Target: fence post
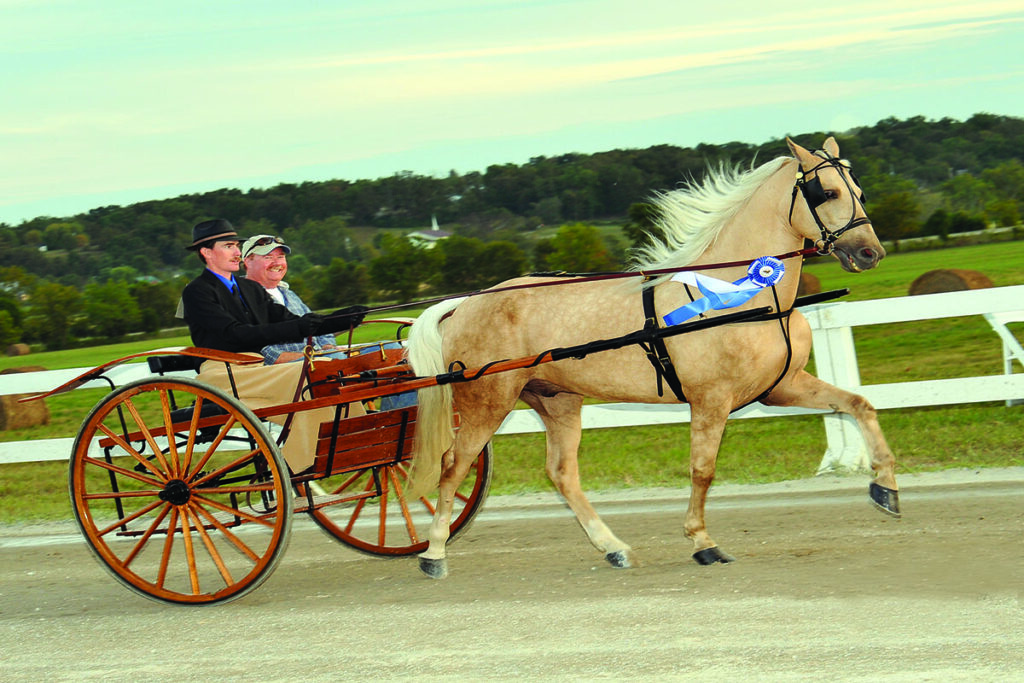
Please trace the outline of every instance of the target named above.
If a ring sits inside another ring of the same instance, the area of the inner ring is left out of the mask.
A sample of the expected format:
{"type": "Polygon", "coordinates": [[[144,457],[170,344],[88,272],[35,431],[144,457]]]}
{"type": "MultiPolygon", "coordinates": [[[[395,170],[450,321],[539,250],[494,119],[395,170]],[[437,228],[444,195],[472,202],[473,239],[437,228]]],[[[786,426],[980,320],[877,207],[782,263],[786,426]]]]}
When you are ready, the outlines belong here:
{"type": "MultiPolygon", "coordinates": [[[[812,346],[817,377],[845,390],[857,391],[861,385],[852,330],[850,326],[828,327],[828,305],[806,313],[812,328],[812,346]]],[[[837,471],[858,471],[870,469],[869,457],[866,443],[855,419],[847,414],[834,413],[823,416],[828,446],[818,470],[818,474],[837,471]]]]}

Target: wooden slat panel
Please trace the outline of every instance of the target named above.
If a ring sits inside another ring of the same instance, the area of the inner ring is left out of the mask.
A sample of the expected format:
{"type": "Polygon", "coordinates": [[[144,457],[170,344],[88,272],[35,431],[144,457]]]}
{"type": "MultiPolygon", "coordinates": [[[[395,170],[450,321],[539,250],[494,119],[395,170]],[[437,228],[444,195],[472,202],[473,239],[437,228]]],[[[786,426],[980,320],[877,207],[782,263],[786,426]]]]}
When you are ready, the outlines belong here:
{"type": "MultiPolygon", "coordinates": [[[[335,447],[336,457],[348,450],[374,445],[386,446],[395,444],[403,433],[401,425],[392,425],[381,429],[349,433],[339,433],[335,447]]],[[[326,437],[320,438],[317,443],[317,455],[328,455],[331,444],[330,434],[326,437]]],[[[404,429],[404,438],[409,439],[413,432],[412,423],[404,429]]]]}
{"type": "Polygon", "coordinates": [[[335,456],[330,472],[326,473],[327,461],[327,456],[318,456],[315,464],[317,473],[335,474],[344,472],[348,472],[381,465],[393,464],[396,460],[395,443],[386,447],[376,446],[352,450],[335,456]]]}
{"type": "Polygon", "coordinates": [[[381,412],[340,420],[332,458],[331,451],[334,422],[321,423],[319,433],[315,464],[315,471],[326,473],[330,463],[330,474],[394,462],[399,456],[399,446],[404,457],[411,452],[417,408],[411,407],[398,410],[381,412]],[[403,417],[407,421],[403,430],[403,417]]]}
{"type": "MultiPolygon", "coordinates": [[[[386,427],[402,423],[404,413],[408,413],[408,422],[415,422],[418,412],[416,406],[397,410],[384,411],[342,419],[339,430],[341,434],[351,434],[363,431],[380,429],[386,427]]],[[[325,422],[320,425],[318,437],[322,439],[329,436],[333,430],[333,422],[325,422]]]]}

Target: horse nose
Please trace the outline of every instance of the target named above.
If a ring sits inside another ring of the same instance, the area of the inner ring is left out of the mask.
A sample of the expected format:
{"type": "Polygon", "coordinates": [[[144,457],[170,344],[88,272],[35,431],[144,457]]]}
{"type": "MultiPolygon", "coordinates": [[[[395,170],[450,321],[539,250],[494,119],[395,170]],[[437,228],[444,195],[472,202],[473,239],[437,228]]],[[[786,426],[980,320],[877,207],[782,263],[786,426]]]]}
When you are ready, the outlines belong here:
{"type": "Polygon", "coordinates": [[[883,247],[880,244],[877,248],[873,247],[864,247],[859,250],[858,255],[860,262],[868,267],[871,267],[875,265],[887,255],[883,247]]]}

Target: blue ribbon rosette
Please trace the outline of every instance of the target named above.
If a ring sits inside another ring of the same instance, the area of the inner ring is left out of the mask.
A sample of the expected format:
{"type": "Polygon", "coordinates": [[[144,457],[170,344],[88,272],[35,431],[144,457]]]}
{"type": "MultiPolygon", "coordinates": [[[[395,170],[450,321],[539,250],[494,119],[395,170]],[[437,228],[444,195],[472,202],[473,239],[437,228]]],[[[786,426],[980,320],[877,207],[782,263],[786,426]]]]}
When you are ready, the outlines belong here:
{"type": "Polygon", "coordinates": [[[748,301],[764,288],[776,285],[781,279],[786,271],[784,265],[779,259],[769,256],[762,256],[751,263],[748,267],[746,276],[734,282],[729,282],[690,272],[677,273],[670,280],[697,287],[704,296],[663,316],[666,325],[676,325],[708,310],[720,310],[736,307],[748,301]]]}

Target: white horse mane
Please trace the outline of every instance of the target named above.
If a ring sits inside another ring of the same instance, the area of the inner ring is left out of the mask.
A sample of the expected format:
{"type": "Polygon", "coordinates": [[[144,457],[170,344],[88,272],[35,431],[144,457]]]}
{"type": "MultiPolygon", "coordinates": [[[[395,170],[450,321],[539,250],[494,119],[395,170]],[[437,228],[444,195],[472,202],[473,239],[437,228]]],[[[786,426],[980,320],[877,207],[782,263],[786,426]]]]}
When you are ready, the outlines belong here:
{"type": "Polygon", "coordinates": [[[686,266],[696,260],[715,240],[723,228],[762,183],[788,161],[790,157],[779,157],[760,166],[743,172],[739,167],[722,164],[717,168],[709,167],[702,183],[691,182],[681,188],[667,192],[657,192],[651,199],[659,214],[654,224],[664,233],[664,240],[652,238],[651,242],[632,251],[633,265],[631,270],[645,270],[686,266]]]}

